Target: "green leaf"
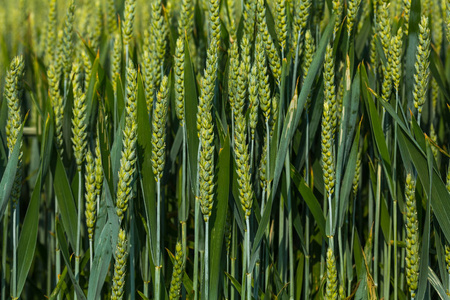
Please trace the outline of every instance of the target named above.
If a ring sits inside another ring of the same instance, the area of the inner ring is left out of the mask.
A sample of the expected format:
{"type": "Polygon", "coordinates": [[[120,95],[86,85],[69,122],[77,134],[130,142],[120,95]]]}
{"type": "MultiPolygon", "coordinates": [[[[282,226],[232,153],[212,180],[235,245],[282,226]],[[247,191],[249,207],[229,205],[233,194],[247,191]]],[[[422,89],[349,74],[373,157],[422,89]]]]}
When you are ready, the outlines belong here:
{"type": "MultiPolygon", "coordinates": [[[[5,214],[5,212],[10,196],[11,192],[14,182],[16,174],[18,161],[21,148],[21,143],[16,143],[12,152],[8,160],[8,162],[0,183],[0,220],[2,220],[5,214]]],[[[18,141],[22,141],[23,127],[22,125],[17,138],[18,141]]]]}
{"type": "Polygon", "coordinates": [[[59,221],[57,219],[55,226],[57,239],[60,247],[60,251],[67,268],[68,273],[74,287],[76,293],[80,300],[86,300],[86,298],[83,291],[76,280],[75,281],[75,277],[71,268],[70,255],[69,257],[68,245],[64,234],[64,230],[59,221]]]}
{"type": "Polygon", "coordinates": [[[138,86],[138,99],[137,97],[138,113],[138,140],[137,144],[139,179],[143,197],[146,214],[146,221],[149,227],[149,238],[151,242],[151,251],[153,260],[155,260],[156,248],[156,232],[157,228],[156,221],[156,186],[153,173],[151,160],[152,152],[151,133],[151,127],[150,125],[141,77],[139,75],[138,86]]]}
{"type": "Polygon", "coordinates": [[[233,285],[239,294],[240,296],[241,294],[241,285],[233,276],[226,272],[225,273],[225,274],[231,281],[233,285]]]}
{"type": "MultiPolygon", "coordinates": [[[[425,294],[428,289],[427,283],[428,275],[429,257],[430,239],[431,208],[429,197],[426,202],[426,214],[423,231],[422,238],[422,244],[420,256],[419,267],[419,278],[418,289],[417,293],[418,299],[424,299],[425,294]]],[[[427,142],[426,146],[428,169],[429,182],[428,195],[430,195],[432,190],[433,182],[433,166],[434,158],[429,144],[427,142]]]]}
{"type": "Polygon", "coordinates": [[[184,108],[185,110],[186,132],[187,136],[188,162],[190,173],[191,188],[194,195],[196,194],[197,180],[197,157],[199,142],[197,128],[197,112],[198,100],[197,95],[196,82],[189,51],[189,44],[187,40],[185,40],[185,79],[184,83],[185,93],[185,104],[184,108]]]}
{"type": "Polygon", "coordinates": [[[337,225],[341,228],[345,219],[345,215],[347,212],[349,199],[350,197],[350,193],[352,189],[354,176],[355,172],[357,158],[359,147],[360,128],[358,128],[350,153],[348,160],[345,165],[346,165],[344,177],[342,181],[341,186],[339,198],[338,217],[337,225]]]}
{"type": "Polygon", "coordinates": [[[418,176],[423,186],[431,205],[434,214],[447,240],[450,240],[450,196],[442,180],[438,171],[433,167],[431,191],[430,193],[430,182],[427,164],[427,160],[423,152],[410,138],[402,129],[398,131],[398,143],[400,151],[404,164],[413,163],[417,171],[418,176]]]}
{"type": "Polygon", "coordinates": [[[54,173],[54,185],[53,185],[57,199],[61,217],[62,222],[66,231],[68,239],[73,248],[76,244],[77,222],[77,212],[72,192],[69,183],[66,172],[62,163],[60,156],[56,154],[56,159],[54,173]]]}
{"type": "Polygon", "coordinates": [[[297,188],[308,207],[313,216],[316,223],[322,235],[325,236],[325,223],[326,223],[322,209],[320,204],[316,198],[310,187],[308,187],[305,181],[295,169],[295,168],[291,166],[291,177],[294,184],[297,188]]]}
{"type": "MultiPolygon", "coordinates": [[[[295,95],[290,104],[288,111],[286,115],[281,136],[277,155],[276,159],[274,177],[271,190],[276,191],[278,184],[281,175],[289,145],[294,135],[306,102],[307,97],[311,90],[313,82],[322,64],[326,47],[333,31],[335,17],[333,16],[330,20],[328,25],[323,34],[320,43],[310,67],[299,96],[295,95]]],[[[271,206],[267,205],[265,209],[271,210],[271,206]]],[[[275,197],[275,192],[272,194],[272,198],[275,197]]]]}
{"type": "Polygon", "coordinates": [[[35,251],[39,226],[39,213],[41,190],[41,174],[39,174],[32,194],[30,203],[28,207],[22,227],[17,250],[18,252],[17,271],[17,295],[21,295],[29,271],[33,260],[35,251]]]}
{"type": "Polygon", "coordinates": [[[209,295],[210,299],[219,299],[219,285],[222,272],[216,270],[222,269],[222,259],[224,252],[223,242],[228,206],[228,201],[230,181],[230,166],[231,168],[230,159],[230,142],[229,135],[227,135],[225,141],[225,142],[219,152],[218,164],[217,195],[217,199],[213,208],[213,217],[211,220],[212,225],[211,236],[210,259],[210,269],[214,271],[210,275],[210,293],[209,295]]]}
{"type": "Polygon", "coordinates": [[[428,280],[435,289],[441,299],[446,300],[450,299],[450,297],[447,295],[446,290],[435,273],[432,269],[432,268],[428,266],[428,280]]]}
{"type": "Polygon", "coordinates": [[[87,299],[92,300],[96,299],[100,299],[101,292],[109,267],[112,255],[112,249],[116,249],[111,246],[111,224],[107,223],[100,235],[99,240],[95,248],[95,254],[93,258],[92,266],[89,278],[89,282],[88,295],[87,299]]]}

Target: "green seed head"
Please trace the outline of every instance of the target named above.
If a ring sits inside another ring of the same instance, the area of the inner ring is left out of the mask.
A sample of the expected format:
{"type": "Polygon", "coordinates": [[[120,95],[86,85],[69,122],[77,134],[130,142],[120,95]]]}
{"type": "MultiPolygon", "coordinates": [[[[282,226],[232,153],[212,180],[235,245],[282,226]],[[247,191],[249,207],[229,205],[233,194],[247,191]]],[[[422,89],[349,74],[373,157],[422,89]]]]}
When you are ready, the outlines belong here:
{"type": "Polygon", "coordinates": [[[406,272],[407,284],[412,297],[415,297],[415,293],[417,289],[418,285],[419,257],[419,230],[418,225],[415,192],[415,182],[410,172],[408,174],[406,180],[405,192],[406,204],[405,208],[406,222],[406,272]]]}
{"type": "Polygon", "coordinates": [[[113,87],[115,93],[117,90],[117,79],[120,78],[121,69],[122,47],[122,40],[120,34],[116,31],[114,35],[114,41],[113,48],[111,56],[112,61],[111,64],[111,76],[113,83],[113,87]]]}
{"type": "Polygon", "coordinates": [[[403,31],[400,27],[399,29],[396,36],[394,36],[391,40],[390,54],[392,65],[391,69],[392,75],[393,85],[397,92],[399,92],[400,80],[402,72],[402,45],[403,31]]]}
{"type": "Polygon", "coordinates": [[[98,134],[97,135],[96,139],[95,154],[94,170],[95,172],[95,183],[96,187],[95,191],[97,197],[100,196],[103,183],[103,177],[104,179],[103,170],[101,157],[100,144],[100,140],[98,134]]]}
{"type": "Polygon", "coordinates": [[[124,20],[122,30],[123,42],[125,46],[129,45],[132,39],[133,33],[133,26],[135,15],[136,0],[127,0],[125,1],[124,12],[124,20]]]}
{"type": "Polygon", "coordinates": [[[120,228],[118,236],[118,240],[115,253],[115,259],[113,281],[112,294],[111,299],[116,300],[120,300],[123,298],[125,283],[126,265],[128,253],[127,252],[127,245],[126,234],[124,230],[120,228]]]}
{"type": "Polygon", "coordinates": [[[89,148],[86,152],[85,178],[85,187],[86,191],[85,196],[86,203],[85,204],[85,213],[89,239],[92,240],[94,232],[96,217],[96,205],[95,182],[95,162],[92,154],[89,148]]]}
{"type": "Polygon", "coordinates": [[[117,30],[117,14],[115,6],[114,0],[106,0],[106,20],[108,33],[111,34],[115,33],[117,30]]]}
{"type": "Polygon", "coordinates": [[[415,66],[416,73],[414,75],[414,89],[413,93],[414,97],[414,106],[417,110],[419,115],[421,115],[423,106],[426,100],[426,96],[428,87],[429,75],[430,72],[429,67],[429,57],[431,49],[430,46],[430,30],[428,24],[428,17],[423,16],[419,25],[419,39],[417,47],[416,59],[415,66]]]}
{"type": "Polygon", "coordinates": [[[176,245],[176,249],[173,270],[171,284],[170,283],[169,298],[172,299],[179,299],[184,269],[184,265],[183,260],[184,255],[182,249],[181,243],[178,242],[176,245]]]}
{"type": "Polygon", "coordinates": [[[247,136],[247,129],[245,119],[243,113],[239,112],[236,116],[235,129],[235,151],[236,169],[238,181],[239,191],[239,197],[245,216],[248,217],[250,216],[252,207],[253,195],[251,180],[250,164],[248,150],[248,146],[246,142],[247,136]]]}
{"type": "Polygon", "coordinates": [[[18,140],[21,126],[22,126],[22,120],[20,98],[24,73],[24,61],[22,56],[17,56],[11,61],[10,68],[7,72],[4,94],[8,108],[8,114],[6,127],[7,143],[10,156],[13,151],[14,147],[17,143],[20,143],[20,149],[16,174],[14,180],[10,198],[11,198],[13,209],[15,209],[21,194],[22,179],[22,158],[23,154],[22,145],[22,140],[18,140]]]}
{"type": "Polygon", "coordinates": [[[136,100],[137,88],[137,73],[131,60],[129,60],[127,70],[127,87],[126,108],[125,127],[123,131],[123,143],[122,154],[120,162],[120,167],[118,179],[116,203],[116,211],[121,221],[128,207],[128,202],[132,197],[132,182],[135,174],[136,166],[136,153],[137,131],[137,104],[136,100]]]}
{"type": "Polygon", "coordinates": [[[174,63],[175,67],[174,73],[175,77],[175,89],[176,97],[175,101],[176,109],[176,113],[179,120],[181,126],[184,126],[184,117],[185,119],[184,112],[184,40],[180,36],[177,41],[175,55],[174,63]]]}
{"type": "Polygon", "coordinates": [[[62,45],[61,57],[62,65],[65,76],[69,76],[71,68],[72,67],[71,62],[73,43],[73,30],[74,16],[75,8],[74,1],[72,0],[67,11],[63,34],[62,45]]]}
{"type": "Polygon", "coordinates": [[[168,92],[168,80],[167,76],[164,76],[160,86],[160,90],[158,91],[157,98],[153,113],[152,126],[152,167],[155,178],[157,182],[161,180],[165,164],[166,136],[166,122],[167,114],[168,92]]]}
{"type": "Polygon", "coordinates": [[[251,132],[251,139],[254,140],[255,133],[258,119],[258,109],[259,105],[258,92],[258,79],[257,68],[256,63],[254,63],[252,68],[251,73],[249,77],[249,105],[250,111],[249,120],[249,124],[251,132]]]}
{"type": "Polygon", "coordinates": [[[309,13],[311,5],[311,0],[298,0],[294,8],[295,12],[293,17],[292,28],[293,26],[292,33],[293,31],[292,40],[292,52],[295,54],[296,52],[300,58],[303,49],[302,45],[303,37],[303,33],[307,25],[307,22],[309,17],[309,13]],[[297,51],[298,48],[298,53],[297,51]]]}
{"type": "Polygon", "coordinates": [[[326,265],[327,267],[327,275],[326,292],[325,299],[328,300],[334,300],[338,299],[338,292],[337,288],[338,282],[337,276],[336,263],[333,251],[331,248],[328,248],[327,253],[326,265]]]}
{"type": "Polygon", "coordinates": [[[361,0],[349,0],[347,6],[347,28],[348,36],[350,36],[352,31],[353,26],[358,13],[358,10],[360,6],[361,0]]]}
{"type": "Polygon", "coordinates": [[[181,7],[180,16],[178,22],[178,35],[184,39],[185,35],[186,33],[186,35],[189,40],[193,29],[194,5],[194,4],[192,0],[182,0],[181,3],[181,7]]]}

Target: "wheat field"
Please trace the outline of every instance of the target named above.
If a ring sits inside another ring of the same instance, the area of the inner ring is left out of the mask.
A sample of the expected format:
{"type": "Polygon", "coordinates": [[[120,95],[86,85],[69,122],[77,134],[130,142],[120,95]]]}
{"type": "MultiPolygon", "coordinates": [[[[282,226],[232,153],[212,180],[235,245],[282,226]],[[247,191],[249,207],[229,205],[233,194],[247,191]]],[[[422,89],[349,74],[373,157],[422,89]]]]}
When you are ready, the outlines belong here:
{"type": "Polygon", "coordinates": [[[450,299],[450,2],[446,0],[15,0],[3,0],[0,4],[0,239],[1,299],[284,299],[450,299]]]}

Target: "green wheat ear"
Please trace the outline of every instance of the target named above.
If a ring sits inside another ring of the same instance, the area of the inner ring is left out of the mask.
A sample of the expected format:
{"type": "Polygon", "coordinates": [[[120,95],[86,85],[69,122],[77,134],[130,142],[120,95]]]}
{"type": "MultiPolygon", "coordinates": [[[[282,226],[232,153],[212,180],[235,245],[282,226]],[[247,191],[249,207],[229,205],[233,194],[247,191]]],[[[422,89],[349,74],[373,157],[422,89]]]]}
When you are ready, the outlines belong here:
{"type": "Polygon", "coordinates": [[[127,245],[126,234],[124,230],[120,228],[118,236],[118,240],[115,253],[115,259],[114,268],[113,283],[111,299],[116,300],[120,300],[123,298],[125,283],[126,268],[127,256],[128,256],[127,249],[127,245]]]}
{"type": "Polygon", "coordinates": [[[182,281],[183,272],[184,272],[183,254],[182,247],[180,242],[176,243],[176,248],[174,264],[171,283],[170,286],[169,295],[169,299],[179,299],[182,281]]]}
{"type": "Polygon", "coordinates": [[[72,140],[74,153],[75,159],[76,157],[77,170],[81,171],[86,149],[87,144],[86,137],[87,135],[86,130],[87,126],[86,121],[86,111],[87,107],[86,98],[86,94],[82,92],[79,82],[80,64],[74,64],[73,69],[73,82],[74,92],[73,90],[74,98],[73,108],[72,127],[72,140]]]}
{"type": "Polygon", "coordinates": [[[419,39],[417,47],[416,59],[415,66],[416,73],[414,75],[414,89],[413,93],[414,97],[414,106],[418,112],[418,120],[420,124],[420,117],[422,112],[422,108],[425,103],[427,93],[430,70],[429,69],[429,57],[431,49],[430,45],[431,43],[430,34],[430,30],[428,24],[428,17],[423,16],[419,25],[419,39]]]}
{"type": "Polygon", "coordinates": [[[253,196],[252,186],[251,179],[249,156],[248,150],[248,146],[246,142],[247,136],[247,128],[244,116],[242,112],[238,112],[236,116],[235,129],[235,151],[236,169],[238,181],[239,189],[239,199],[241,203],[245,216],[249,217],[251,213],[253,196]]]}
{"type": "Polygon", "coordinates": [[[124,15],[124,20],[122,30],[123,42],[125,46],[129,45],[132,39],[133,31],[133,25],[135,16],[136,0],[126,0],[125,2],[124,15]]]}
{"type": "Polygon", "coordinates": [[[307,26],[307,24],[310,12],[311,4],[311,0],[297,0],[294,9],[295,12],[293,17],[292,28],[293,26],[292,33],[292,48],[291,48],[294,58],[298,47],[298,57],[300,57],[303,51],[302,42],[304,38],[304,31],[307,26]]]}
{"type": "Polygon", "coordinates": [[[13,59],[7,72],[4,94],[8,108],[8,114],[6,127],[7,145],[10,155],[12,154],[14,147],[19,141],[20,145],[20,149],[16,173],[11,194],[12,206],[15,207],[20,197],[22,177],[22,158],[23,154],[22,145],[22,139],[18,140],[19,135],[22,124],[22,116],[20,99],[22,83],[24,72],[24,60],[22,56],[18,56],[13,59]]]}
{"type": "Polygon", "coordinates": [[[184,50],[184,40],[181,36],[177,39],[176,48],[174,62],[175,68],[174,72],[175,80],[175,89],[176,95],[175,101],[177,118],[179,119],[181,126],[184,126],[184,118],[185,120],[184,111],[184,63],[185,65],[184,59],[185,55],[184,50]]]}
{"type": "Polygon", "coordinates": [[[326,291],[325,298],[327,300],[336,300],[338,297],[338,292],[337,287],[338,283],[336,266],[336,262],[332,248],[328,248],[327,253],[326,261],[327,275],[326,291]]]}
{"type": "Polygon", "coordinates": [[[153,112],[152,127],[152,167],[155,178],[156,181],[160,181],[162,177],[165,164],[166,156],[165,152],[166,148],[166,127],[165,129],[167,115],[168,91],[168,80],[167,76],[164,76],[161,85],[159,92],[158,90],[157,99],[153,112]]]}
{"type": "Polygon", "coordinates": [[[414,298],[418,286],[419,264],[419,230],[418,225],[415,192],[415,182],[410,172],[406,177],[405,196],[406,204],[405,208],[406,222],[406,274],[407,284],[412,297],[414,298]]]}
{"type": "Polygon", "coordinates": [[[95,182],[96,179],[95,174],[95,163],[94,158],[89,148],[86,152],[85,178],[85,182],[86,194],[85,192],[86,206],[85,213],[89,239],[92,240],[94,232],[96,217],[96,187],[95,182]]]}
{"type": "Polygon", "coordinates": [[[126,112],[125,127],[123,131],[123,146],[118,179],[116,205],[116,211],[121,221],[124,214],[128,207],[128,202],[132,195],[132,184],[136,169],[136,154],[137,132],[137,104],[136,100],[137,88],[137,73],[131,60],[129,60],[127,70],[127,83],[126,112]]]}

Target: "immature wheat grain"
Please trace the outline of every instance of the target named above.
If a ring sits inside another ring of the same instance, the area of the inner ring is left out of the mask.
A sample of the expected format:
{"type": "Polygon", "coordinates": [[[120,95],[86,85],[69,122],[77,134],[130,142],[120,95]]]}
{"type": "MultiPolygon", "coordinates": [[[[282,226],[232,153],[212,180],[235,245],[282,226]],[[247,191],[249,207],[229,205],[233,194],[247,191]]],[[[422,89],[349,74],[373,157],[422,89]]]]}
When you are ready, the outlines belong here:
{"type": "Polygon", "coordinates": [[[179,120],[181,126],[184,126],[184,118],[185,120],[184,111],[184,56],[185,58],[184,49],[184,40],[181,36],[177,40],[174,61],[175,93],[175,99],[176,113],[179,120]]]}
{"type": "Polygon", "coordinates": [[[63,133],[62,129],[63,121],[63,113],[64,109],[63,104],[63,99],[60,94],[59,87],[60,76],[56,70],[55,65],[51,64],[47,71],[48,82],[49,86],[49,93],[53,109],[55,124],[55,133],[57,149],[61,157],[62,157],[64,149],[63,148],[63,133]]]}
{"type": "Polygon", "coordinates": [[[179,299],[182,281],[183,272],[184,270],[183,255],[181,243],[178,242],[176,245],[176,249],[174,263],[171,284],[170,282],[169,299],[172,300],[179,299]]]}
{"type": "Polygon", "coordinates": [[[49,0],[49,7],[48,20],[46,32],[45,46],[44,61],[48,66],[55,58],[56,41],[57,31],[57,0],[49,0]]]}
{"type": "Polygon", "coordinates": [[[61,43],[62,50],[60,55],[61,57],[62,65],[64,76],[68,77],[70,73],[72,65],[71,63],[73,43],[73,36],[72,38],[73,32],[74,14],[75,8],[74,1],[72,0],[67,11],[66,16],[66,21],[65,19],[63,38],[61,43]]]}
{"type": "Polygon", "coordinates": [[[425,103],[428,85],[429,76],[430,72],[429,68],[430,42],[430,31],[428,25],[428,17],[423,16],[419,25],[419,39],[417,47],[416,59],[415,66],[416,73],[414,75],[414,106],[418,112],[418,122],[420,125],[420,117],[422,112],[422,108],[425,103]]]}
{"type": "Polygon", "coordinates": [[[110,35],[114,34],[117,30],[117,15],[114,0],[106,0],[106,20],[107,30],[110,35]]]}
{"type": "Polygon", "coordinates": [[[111,300],[122,300],[124,293],[125,281],[126,269],[127,255],[128,257],[127,248],[126,232],[121,228],[119,231],[117,244],[115,254],[114,272],[113,281],[112,293],[111,300]]]}
{"type": "Polygon", "coordinates": [[[178,20],[178,35],[184,39],[185,35],[188,40],[192,37],[191,36],[193,28],[194,6],[194,4],[192,0],[182,0],[181,5],[180,16],[178,20]]]}
{"type": "MultiPolygon", "coordinates": [[[[85,178],[85,187],[86,191],[85,196],[86,203],[85,208],[86,223],[88,230],[88,237],[91,242],[93,238],[96,218],[96,197],[95,188],[96,190],[95,181],[96,180],[95,173],[95,163],[94,158],[90,149],[89,148],[86,152],[85,178]]],[[[93,260],[93,256],[89,259],[93,260]]]]}
{"type": "Polygon", "coordinates": [[[275,6],[276,8],[276,13],[275,26],[277,34],[278,40],[278,42],[281,48],[282,55],[284,55],[284,52],[286,48],[287,28],[287,20],[286,5],[286,1],[282,0],[276,0],[275,6]]]}
{"type": "Polygon", "coordinates": [[[152,48],[150,49],[151,53],[152,65],[153,69],[154,85],[157,90],[160,84],[163,72],[163,68],[164,58],[166,50],[166,41],[167,25],[165,21],[161,12],[161,4],[154,2],[152,5],[152,19],[151,23],[152,37],[152,48]]]}
{"type": "Polygon", "coordinates": [[[219,5],[220,1],[218,0],[209,0],[209,5],[211,33],[210,32],[211,38],[211,40],[215,40],[217,44],[218,43],[220,42],[220,24],[219,11],[220,7],[219,5]]]}
{"type": "Polygon", "coordinates": [[[266,20],[266,11],[264,3],[264,0],[258,0],[257,9],[257,20],[258,30],[262,37],[263,44],[265,47],[265,51],[269,61],[270,67],[277,82],[279,85],[281,82],[281,62],[274,44],[273,40],[268,31],[266,20]]]}
{"type": "Polygon", "coordinates": [[[74,92],[73,90],[74,98],[73,108],[72,125],[72,133],[73,135],[71,139],[73,144],[73,150],[77,165],[77,169],[80,173],[82,166],[84,160],[87,142],[86,141],[86,137],[87,135],[86,130],[87,126],[86,121],[86,111],[87,107],[86,100],[86,94],[82,92],[79,83],[80,64],[76,63],[73,66],[73,82],[74,92]]]}
{"type": "Polygon", "coordinates": [[[326,290],[325,299],[328,300],[336,300],[338,297],[338,292],[337,287],[338,283],[336,265],[336,261],[334,255],[333,250],[329,247],[327,251],[327,257],[326,261],[327,271],[327,279],[326,290]]]}
{"type": "Polygon", "coordinates": [[[166,157],[165,153],[166,147],[166,131],[165,127],[167,114],[168,92],[168,80],[167,76],[164,76],[157,96],[157,100],[154,109],[153,113],[152,126],[152,167],[156,182],[160,182],[162,177],[165,164],[166,157]]]}
{"type": "MultiPolygon", "coordinates": [[[[310,30],[307,30],[305,34],[305,50],[303,63],[302,67],[303,73],[303,81],[304,81],[307,75],[315,53],[315,42],[310,30]]],[[[308,94],[308,96],[305,104],[305,108],[307,112],[308,114],[311,103],[311,94],[308,94]]]]}
{"type": "Polygon", "coordinates": [[[22,125],[22,118],[20,98],[23,75],[24,71],[24,60],[22,56],[18,56],[13,59],[7,72],[4,93],[5,98],[8,109],[8,115],[6,127],[7,145],[9,151],[9,155],[11,155],[17,142],[20,143],[20,149],[16,173],[10,197],[13,205],[14,210],[20,197],[22,176],[22,158],[23,154],[22,145],[22,140],[18,140],[20,129],[22,125]]]}
{"type": "Polygon", "coordinates": [[[402,8],[404,19],[404,25],[405,29],[404,33],[406,37],[407,36],[409,32],[409,22],[411,6],[411,0],[403,0],[402,4],[402,8]]]}
{"type": "Polygon", "coordinates": [[[328,101],[328,107],[331,120],[331,127],[330,129],[332,134],[332,138],[334,141],[337,122],[337,103],[335,91],[335,68],[333,54],[333,49],[329,43],[326,49],[323,74],[324,80],[324,104],[328,101]]]}
{"type": "Polygon", "coordinates": [[[298,56],[300,57],[303,49],[302,45],[303,37],[303,32],[307,26],[307,22],[309,17],[309,13],[311,5],[311,0],[296,0],[295,11],[293,18],[292,27],[293,27],[292,32],[292,42],[291,40],[292,48],[291,48],[294,58],[298,46],[298,56]]]}
{"type": "Polygon", "coordinates": [[[137,84],[136,80],[137,78],[137,73],[131,60],[129,60],[127,68],[127,91],[126,89],[127,96],[127,100],[125,108],[126,112],[125,127],[123,131],[123,146],[117,187],[116,210],[120,220],[122,220],[128,207],[128,202],[132,196],[132,186],[131,184],[134,178],[136,167],[136,153],[137,131],[137,106],[136,102],[137,84]]]}
{"type": "Polygon", "coordinates": [[[351,34],[355,21],[357,17],[358,11],[360,6],[361,0],[349,0],[347,4],[347,30],[348,36],[351,36],[351,34]]]}
{"type": "Polygon", "coordinates": [[[133,25],[135,16],[136,0],[127,0],[125,1],[124,12],[124,20],[122,28],[122,34],[124,46],[127,47],[130,43],[132,39],[133,33],[133,25]]]}
{"type": "Polygon", "coordinates": [[[406,274],[407,284],[412,298],[415,298],[415,295],[418,285],[419,257],[419,236],[415,192],[415,182],[410,172],[406,178],[405,194],[406,206],[405,205],[406,225],[406,274]]]}
{"type": "Polygon", "coordinates": [[[244,3],[244,9],[242,13],[242,14],[244,21],[244,29],[245,35],[248,39],[253,40],[254,34],[254,30],[256,11],[256,0],[250,0],[244,3]]]}

